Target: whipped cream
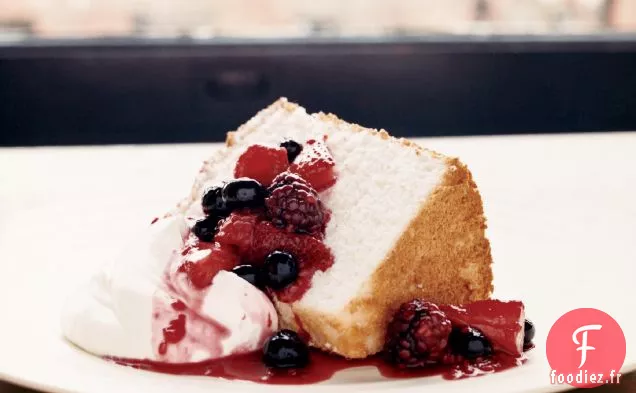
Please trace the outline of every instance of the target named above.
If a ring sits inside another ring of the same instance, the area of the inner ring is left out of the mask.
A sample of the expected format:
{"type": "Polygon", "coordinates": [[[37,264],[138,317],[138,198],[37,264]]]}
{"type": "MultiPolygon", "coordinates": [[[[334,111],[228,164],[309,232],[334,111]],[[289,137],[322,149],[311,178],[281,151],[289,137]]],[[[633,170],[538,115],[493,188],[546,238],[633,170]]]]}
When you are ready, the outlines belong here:
{"type": "Polygon", "coordinates": [[[197,362],[255,350],[261,347],[266,338],[278,329],[278,319],[274,306],[265,294],[233,273],[222,271],[215,276],[210,286],[203,290],[195,290],[184,281],[186,277],[175,270],[189,229],[183,216],[178,215],[157,221],[135,239],[116,260],[102,268],[92,279],[69,298],[62,314],[62,331],[67,339],[87,351],[96,355],[119,358],[149,360],[173,363],[197,362]],[[180,339],[166,340],[166,330],[180,339]]]}

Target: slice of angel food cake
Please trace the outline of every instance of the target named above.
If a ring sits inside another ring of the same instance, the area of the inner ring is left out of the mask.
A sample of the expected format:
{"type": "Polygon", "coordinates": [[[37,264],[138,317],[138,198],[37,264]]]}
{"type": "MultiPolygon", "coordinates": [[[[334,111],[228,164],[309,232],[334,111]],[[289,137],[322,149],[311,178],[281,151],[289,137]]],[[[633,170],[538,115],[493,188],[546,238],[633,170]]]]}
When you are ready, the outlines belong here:
{"type": "Polygon", "coordinates": [[[167,372],[210,375],[272,383],[297,383],[327,379],[335,370],[372,362],[397,370],[427,370],[432,366],[447,365],[448,375],[465,376],[519,364],[530,346],[535,327],[525,319],[522,302],[492,300],[492,260],[480,194],[467,167],[456,158],[450,158],[380,131],[348,123],[328,113],[308,114],[304,108],[281,98],[227,136],[226,146],[204,162],[188,197],[152,225],[122,253],[122,257],[105,267],[67,303],[62,320],[65,337],[87,351],[124,364],[167,372]],[[332,363],[331,373],[310,372],[332,363]]]}

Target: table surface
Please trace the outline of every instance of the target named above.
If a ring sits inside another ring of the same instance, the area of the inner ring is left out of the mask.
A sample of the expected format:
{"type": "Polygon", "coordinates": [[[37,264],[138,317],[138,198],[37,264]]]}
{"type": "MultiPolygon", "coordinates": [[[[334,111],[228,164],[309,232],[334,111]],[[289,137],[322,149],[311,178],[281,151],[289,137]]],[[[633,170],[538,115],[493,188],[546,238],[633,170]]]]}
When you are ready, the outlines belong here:
{"type": "MultiPolygon", "coordinates": [[[[0,228],[13,210],[30,211],[28,219],[60,216],[67,209],[82,210],[86,230],[125,242],[138,229],[118,226],[122,220],[142,222],[166,210],[186,194],[201,163],[219,145],[209,144],[185,145],[114,146],[102,147],[0,148],[0,228]],[[173,185],[166,190],[165,183],[173,185]],[[125,207],[135,206],[134,210],[125,207]]],[[[546,225],[559,225],[558,219],[588,212],[580,211],[581,201],[611,203],[621,206],[620,214],[628,216],[631,220],[620,219],[622,227],[611,217],[586,217],[597,231],[609,231],[614,241],[634,241],[636,233],[636,211],[636,132],[627,133],[574,134],[420,139],[420,143],[443,153],[461,157],[471,170],[483,196],[486,211],[504,197],[509,176],[520,176],[535,184],[535,193],[547,193],[555,191],[555,207],[562,209],[562,215],[546,225]],[[499,172],[498,176],[484,176],[494,171],[499,172]]],[[[50,252],[63,253],[67,244],[73,244],[64,232],[58,230],[59,221],[38,222],[38,230],[56,236],[61,249],[50,252]]],[[[600,387],[596,391],[609,393],[636,392],[636,372],[624,376],[622,385],[600,387]]],[[[15,393],[32,391],[0,381],[0,393],[15,393]]],[[[509,212],[519,217],[510,217],[511,222],[523,217],[524,207],[505,202],[516,210],[509,212]]],[[[118,250],[105,250],[104,259],[114,256],[118,250]]],[[[634,277],[634,269],[626,266],[624,275],[634,277]]],[[[509,230],[504,223],[499,230],[509,230]]]]}

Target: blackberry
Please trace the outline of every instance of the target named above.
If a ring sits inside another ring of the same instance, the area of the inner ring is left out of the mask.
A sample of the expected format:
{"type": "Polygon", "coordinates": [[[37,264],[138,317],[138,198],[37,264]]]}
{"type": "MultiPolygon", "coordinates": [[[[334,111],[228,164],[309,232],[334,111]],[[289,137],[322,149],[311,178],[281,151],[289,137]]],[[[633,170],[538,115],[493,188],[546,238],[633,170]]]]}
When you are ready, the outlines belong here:
{"type": "Polygon", "coordinates": [[[273,224],[290,232],[311,234],[312,235],[317,235],[323,232],[327,215],[324,207],[319,198],[318,194],[308,183],[299,176],[288,172],[284,172],[276,177],[272,185],[269,189],[269,195],[265,200],[266,211],[273,224]]]}
{"type": "Polygon", "coordinates": [[[446,316],[435,304],[417,299],[403,304],[394,315],[388,326],[384,351],[386,359],[400,368],[411,368],[420,367],[441,362],[446,354],[448,339],[452,329],[450,320],[446,316]]]}

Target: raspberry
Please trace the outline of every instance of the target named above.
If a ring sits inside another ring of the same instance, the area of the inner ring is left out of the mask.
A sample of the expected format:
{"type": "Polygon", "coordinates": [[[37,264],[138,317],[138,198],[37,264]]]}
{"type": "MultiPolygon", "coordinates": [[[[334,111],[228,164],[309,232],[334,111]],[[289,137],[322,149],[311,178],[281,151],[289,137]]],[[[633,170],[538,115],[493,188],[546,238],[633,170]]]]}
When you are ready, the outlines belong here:
{"type": "Polygon", "coordinates": [[[410,302],[404,303],[395,314],[389,323],[387,331],[387,337],[384,350],[388,360],[401,368],[420,367],[441,362],[446,354],[449,335],[452,329],[450,321],[437,305],[416,299],[410,302]]]}
{"type": "Polygon", "coordinates": [[[298,174],[287,171],[279,174],[273,181],[269,190],[286,185],[296,185],[296,187],[304,189],[309,192],[317,193],[316,192],[307,181],[298,174]]]}
{"type": "Polygon", "coordinates": [[[319,192],[325,190],[334,184],[336,180],[334,169],[335,163],[333,158],[325,143],[320,141],[309,140],[294,162],[288,170],[299,175],[309,183],[313,188],[319,192]]]}
{"type": "Polygon", "coordinates": [[[193,245],[188,245],[184,255],[184,261],[179,267],[177,271],[186,274],[194,287],[198,289],[203,289],[209,286],[218,272],[222,270],[230,270],[239,263],[239,258],[234,252],[231,247],[225,246],[219,243],[213,243],[212,247],[202,243],[200,248],[196,243],[193,245]]]}
{"type": "Polygon", "coordinates": [[[286,170],[289,165],[287,150],[283,147],[271,147],[259,145],[250,145],[247,149],[239,158],[235,167],[234,172],[235,178],[247,177],[256,180],[265,186],[269,185],[278,174],[286,170]]]}
{"type": "Polygon", "coordinates": [[[270,195],[265,201],[268,216],[276,226],[283,228],[289,232],[304,233],[315,235],[321,234],[324,230],[326,216],[324,207],[320,200],[316,191],[309,186],[310,185],[297,175],[288,172],[284,172],[277,176],[269,190],[270,195]]]}
{"type": "Polygon", "coordinates": [[[319,240],[311,236],[287,232],[274,226],[271,222],[263,221],[257,224],[254,230],[252,249],[245,259],[255,265],[262,265],[268,255],[274,251],[282,251],[292,254],[298,262],[299,272],[296,281],[283,289],[275,292],[278,298],[284,302],[292,302],[300,298],[310,286],[311,279],[316,271],[324,271],[333,265],[334,258],[329,249],[319,240]]]}
{"type": "Polygon", "coordinates": [[[214,240],[224,245],[235,246],[240,256],[249,252],[252,246],[254,228],[259,218],[256,214],[247,210],[243,210],[234,212],[226,219],[219,223],[219,228],[214,240]]]}

